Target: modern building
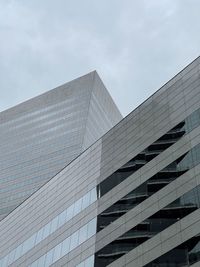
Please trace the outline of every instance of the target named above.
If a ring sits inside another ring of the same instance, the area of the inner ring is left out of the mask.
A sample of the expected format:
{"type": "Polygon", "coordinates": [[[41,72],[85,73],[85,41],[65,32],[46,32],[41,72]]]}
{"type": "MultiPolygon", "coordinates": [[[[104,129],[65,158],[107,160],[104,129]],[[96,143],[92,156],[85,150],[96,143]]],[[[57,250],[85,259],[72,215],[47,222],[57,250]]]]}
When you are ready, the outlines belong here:
{"type": "Polygon", "coordinates": [[[95,71],[32,99],[0,113],[0,214],[0,220],[3,218],[61,170],[89,146],[97,140],[118,122],[122,119],[121,115],[97,73],[95,71]]]}
{"type": "MultiPolygon", "coordinates": [[[[0,221],[0,267],[22,267],[64,266],[71,267],[157,267],[195,267],[200,266],[200,56],[126,117],[86,149],[80,152],[78,156],[14,210],[0,221]]],[[[93,115],[95,121],[96,115],[92,111],[93,115]]]]}

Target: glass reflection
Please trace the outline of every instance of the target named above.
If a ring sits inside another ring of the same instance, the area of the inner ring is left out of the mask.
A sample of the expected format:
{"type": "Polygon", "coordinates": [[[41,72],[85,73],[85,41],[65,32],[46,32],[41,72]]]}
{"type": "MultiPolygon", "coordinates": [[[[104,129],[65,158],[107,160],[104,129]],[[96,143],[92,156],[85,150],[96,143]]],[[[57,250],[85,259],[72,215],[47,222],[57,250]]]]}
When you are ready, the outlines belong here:
{"type": "MultiPolygon", "coordinates": [[[[84,242],[96,233],[96,226],[97,218],[94,218],[89,222],[64,240],[55,247],[49,251],[44,255],[30,265],[29,267],[39,266],[39,262],[43,261],[43,260],[45,256],[45,267],[49,266],[74,249],[84,242]]],[[[89,257],[84,263],[88,265],[83,265],[86,267],[93,266],[94,258],[89,257]]]]}
{"type": "Polygon", "coordinates": [[[180,267],[185,266],[183,267],[188,267],[195,263],[199,262],[200,265],[200,236],[198,235],[181,244],[181,245],[173,249],[150,263],[147,264],[143,267],[154,267],[158,266],[165,267],[180,267]]]}
{"type": "MultiPolygon", "coordinates": [[[[122,235],[99,251],[95,255],[95,267],[102,267],[106,266],[119,258],[130,251],[157,234],[184,217],[188,215],[196,210],[200,208],[200,185],[186,193],[182,196],[154,214],[150,217],[122,235]]],[[[199,246],[195,248],[199,251],[199,246]]],[[[177,261],[181,263],[181,258],[177,261]]],[[[182,257],[182,253],[181,251],[180,257],[182,257]]],[[[180,253],[177,250],[176,253],[180,253]]],[[[167,264],[162,266],[168,266],[167,264]]],[[[176,266],[182,266],[181,264],[176,266]]],[[[153,264],[149,266],[154,266],[153,264]]]]}
{"type": "Polygon", "coordinates": [[[78,267],[94,267],[94,255],[91,256],[77,265],[75,266],[78,267]]]}
{"type": "Polygon", "coordinates": [[[200,125],[200,108],[190,115],[183,121],[181,122],[172,129],[165,134],[128,162],[99,184],[97,190],[99,192],[99,196],[102,196],[108,192],[113,188],[122,182],[126,179],[132,174],[141,168],[147,163],[157,156],[172,145],[178,141],[186,134],[187,134],[200,125]]]}
{"type": "MultiPolygon", "coordinates": [[[[0,260],[0,266],[2,267],[6,267],[7,265],[7,260],[9,259],[10,264],[14,262],[47,237],[79,213],[97,200],[97,197],[96,188],[94,188],[82,197],[57,216],[51,221],[40,229],[39,231],[34,234],[28,239],[26,240],[15,249],[10,252],[10,253],[0,260]],[[84,203],[84,205],[81,204],[84,203]]],[[[96,231],[94,226],[91,222],[91,227],[88,232],[89,232],[89,236],[92,236],[96,231]]],[[[75,239],[71,242],[70,248],[76,246],[78,241],[79,240],[75,239]]],[[[81,238],[80,239],[80,240],[84,240],[85,236],[81,238]]],[[[48,256],[48,261],[50,261],[49,258],[51,256],[48,256]]]]}

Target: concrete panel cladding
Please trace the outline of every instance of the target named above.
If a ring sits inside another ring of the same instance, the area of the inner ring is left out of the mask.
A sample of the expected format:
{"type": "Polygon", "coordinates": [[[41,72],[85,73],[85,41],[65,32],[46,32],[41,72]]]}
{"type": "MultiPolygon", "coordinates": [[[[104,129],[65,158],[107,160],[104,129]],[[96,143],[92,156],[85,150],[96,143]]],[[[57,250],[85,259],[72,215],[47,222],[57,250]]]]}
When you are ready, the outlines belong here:
{"type": "Polygon", "coordinates": [[[0,147],[1,151],[0,158],[0,220],[4,217],[29,196],[33,193],[88,147],[98,139],[123,118],[96,72],[95,71],[56,88],[50,91],[7,110],[0,113],[0,147]]]}
{"type": "MultiPolygon", "coordinates": [[[[80,112],[85,120],[76,121],[76,127],[83,127],[81,138],[82,149],[78,156],[0,222],[0,267],[45,267],[49,266],[86,267],[184,267],[195,267],[200,266],[200,58],[197,58],[125,118],[118,123],[115,115],[114,108],[110,108],[110,99],[107,92],[102,97],[102,89],[103,85],[96,74],[91,74],[94,89],[89,98],[90,105],[86,105],[86,116],[80,112]],[[112,128],[95,142],[96,130],[100,133],[99,124],[112,128]],[[105,115],[105,109],[102,105],[107,106],[108,111],[105,115]],[[113,121],[114,127],[109,122],[109,117],[113,121]],[[89,146],[90,140],[95,143],[89,146]]],[[[55,143],[60,149],[65,147],[62,143],[55,143]]],[[[84,82],[80,82],[78,88],[83,87],[84,82]]],[[[73,145],[68,151],[73,151],[73,145]]]]}

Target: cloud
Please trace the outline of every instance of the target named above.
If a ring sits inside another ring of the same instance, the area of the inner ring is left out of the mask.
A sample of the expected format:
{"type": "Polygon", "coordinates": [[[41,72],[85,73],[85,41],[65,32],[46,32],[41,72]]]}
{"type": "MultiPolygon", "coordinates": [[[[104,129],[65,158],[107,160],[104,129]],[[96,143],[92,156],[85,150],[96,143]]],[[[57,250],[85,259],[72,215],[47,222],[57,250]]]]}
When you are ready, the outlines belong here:
{"type": "Polygon", "coordinates": [[[77,0],[72,1],[60,0],[28,0],[1,0],[0,5],[0,34],[1,38],[0,47],[0,110],[5,109],[95,69],[99,72],[108,89],[124,115],[129,112],[197,56],[199,55],[200,31],[200,20],[198,12],[200,5],[199,0],[138,0],[134,1],[128,0],[124,1],[114,0],[107,1],[77,0]]]}

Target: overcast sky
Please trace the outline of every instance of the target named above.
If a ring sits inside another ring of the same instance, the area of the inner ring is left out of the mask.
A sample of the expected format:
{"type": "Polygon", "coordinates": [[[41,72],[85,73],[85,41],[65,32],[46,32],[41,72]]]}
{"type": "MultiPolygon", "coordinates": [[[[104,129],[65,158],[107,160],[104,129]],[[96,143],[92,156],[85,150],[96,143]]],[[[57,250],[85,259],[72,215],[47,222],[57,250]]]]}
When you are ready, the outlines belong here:
{"type": "Polygon", "coordinates": [[[200,54],[200,0],[194,0],[71,0],[0,0],[0,111],[10,107],[96,69],[122,113],[126,115],[200,54]]]}

